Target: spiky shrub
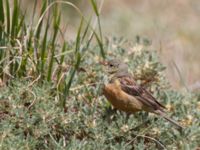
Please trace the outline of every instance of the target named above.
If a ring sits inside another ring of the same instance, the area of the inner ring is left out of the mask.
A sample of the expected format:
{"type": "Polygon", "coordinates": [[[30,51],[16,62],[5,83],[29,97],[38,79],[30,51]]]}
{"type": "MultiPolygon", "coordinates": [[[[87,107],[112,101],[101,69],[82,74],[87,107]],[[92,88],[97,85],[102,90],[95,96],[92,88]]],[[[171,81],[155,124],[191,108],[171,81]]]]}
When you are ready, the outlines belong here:
{"type": "Polygon", "coordinates": [[[156,51],[150,49],[142,43],[130,43],[125,40],[116,38],[107,42],[105,48],[109,49],[107,57],[111,58],[116,57],[123,59],[129,64],[131,73],[136,77],[138,82],[150,90],[161,102],[165,104],[169,110],[168,114],[186,127],[182,133],[178,131],[170,124],[164,120],[155,116],[144,113],[140,113],[130,116],[127,121],[126,114],[119,111],[112,110],[109,104],[101,94],[101,84],[103,80],[103,69],[99,63],[100,58],[98,54],[99,48],[96,46],[90,46],[91,51],[87,51],[85,55],[88,59],[80,64],[78,73],[75,76],[66,101],[65,107],[65,111],[59,107],[60,103],[57,99],[53,85],[47,81],[42,83],[34,83],[24,80],[11,82],[10,86],[2,88],[0,92],[1,108],[1,147],[5,149],[19,148],[24,149],[117,149],[186,149],[194,149],[198,147],[200,142],[199,117],[200,113],[199,108],[199,100],[198,95],[186,92],[178,92],[171,90],[170,86],[164,76],[164,67],[159,61],[156,51]],[[149,78],[151,75],[151,81],[149,78]]]}

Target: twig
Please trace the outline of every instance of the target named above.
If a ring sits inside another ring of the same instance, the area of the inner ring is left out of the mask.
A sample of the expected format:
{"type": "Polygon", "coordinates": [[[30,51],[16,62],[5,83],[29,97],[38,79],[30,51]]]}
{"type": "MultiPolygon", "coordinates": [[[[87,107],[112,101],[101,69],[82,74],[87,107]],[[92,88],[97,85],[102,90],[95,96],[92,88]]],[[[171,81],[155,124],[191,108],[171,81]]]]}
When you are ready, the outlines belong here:
{"type": "Polygon", "coordinates": [[[155,142],[155,143],[159,145],[164,149],[166,149],[166,147],[159,141],[154,138],[153,138],[149,136],[143,135],[136,135],[130,142],[126,144],[126,146],[130,144],[135,141],[138,137],[146,138],[151,140],[155,142]]]}
{"type": "Polygon", "coordinates": [[[159,141],[154,138],[148,136],[142,135],[138,135],[138,137],[141,137],[149,139],[153,141],[157,144],[159,145],[164,149],[166,149],[166,147],[159,141]]]}
{"type": "Polygon", "coordinates": [[[35,93],[30,90],[29,90],[32,95],[34,96],[34,100],[32,102],[28,107],[28,110],[32,107],[36,100],[36,97],[35,93]]]}
{"type": "Polygon", "coordinates": [[[28,85],[28,87],[30,87],[36,82],[40,79],[41,75],[39,75],[35,80],[28,85]]]}
{"type": "Polygon", "coordinates": [[[188,92],[189,92],[189,90],[182,75],[180,70],[176,64],[174,60],[172,60],[173,65],[174,65],[177,72],[179,76],[181,82],[188,92]]]}

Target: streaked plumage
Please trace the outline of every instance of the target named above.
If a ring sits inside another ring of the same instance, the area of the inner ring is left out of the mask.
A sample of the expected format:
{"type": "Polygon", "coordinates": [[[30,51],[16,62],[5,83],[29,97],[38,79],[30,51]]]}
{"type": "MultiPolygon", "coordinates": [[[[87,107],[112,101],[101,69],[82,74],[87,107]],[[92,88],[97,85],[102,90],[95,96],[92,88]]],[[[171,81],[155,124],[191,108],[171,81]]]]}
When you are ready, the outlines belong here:
{"type": "Polygon", "coordinates": [[[144,110],[145,111],[154,113],[161,116],[175,125],[180,129],[183,127],[179,125],[179,124],[167,116],[166,115],[165,110],[165,106],[158,102],[154,96],[144,88],[136,83],[133,78],[128,72],[128,66],[124,63],[123,63],[118,60],[110,60],[112,61],[108,61],[106,65],[108,66],[108,73],[113,76],[112,77],[109,83],[105,85],[104,84],[103,92],[105,96],[115,108],[129,113],[133,113],[144,110]]]}

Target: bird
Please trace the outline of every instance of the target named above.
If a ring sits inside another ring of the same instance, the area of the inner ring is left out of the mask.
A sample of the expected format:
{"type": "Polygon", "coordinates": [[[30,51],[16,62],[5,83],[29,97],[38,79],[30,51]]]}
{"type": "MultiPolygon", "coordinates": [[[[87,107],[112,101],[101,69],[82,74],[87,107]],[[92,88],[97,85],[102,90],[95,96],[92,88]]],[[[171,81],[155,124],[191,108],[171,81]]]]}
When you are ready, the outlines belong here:
{"type": "Polygon", "coordinates": [[[104,61],[103,65],[107,66],[107,73],[109,77],[109,81],[108,83],[103,85],[103,94],[106,98],[114,107],[114,108],[128,113],[129,114],[135,113],[140,111],[144,111],[156,114],[157,115],[162,117],[173,124],[178,129],[182,130],[184,126],[182,126],[174,120],[169,117],[166,113],[166,107],[162,104],[147,90],[142,86],[138,84],[137,83],[131,74],[129,73],[127,64],[123,62],[118,59],[110,59],[112,60],[104,61]]]}

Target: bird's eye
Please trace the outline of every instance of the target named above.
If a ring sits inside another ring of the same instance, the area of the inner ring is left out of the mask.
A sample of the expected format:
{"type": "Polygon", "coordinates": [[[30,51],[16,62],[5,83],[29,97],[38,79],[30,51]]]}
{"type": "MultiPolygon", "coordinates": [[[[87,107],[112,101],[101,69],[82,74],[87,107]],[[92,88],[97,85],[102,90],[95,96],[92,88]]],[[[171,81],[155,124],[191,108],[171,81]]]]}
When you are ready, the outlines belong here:
{"type": "Polygon", "coordinates": [[[114,65],[113,64],[109,64],[109,67],[113,67],[114,65]]]}

